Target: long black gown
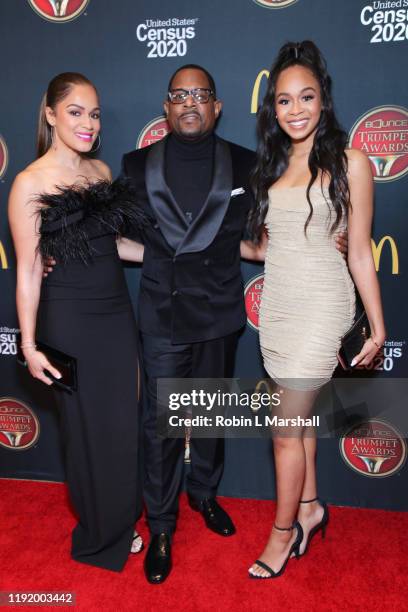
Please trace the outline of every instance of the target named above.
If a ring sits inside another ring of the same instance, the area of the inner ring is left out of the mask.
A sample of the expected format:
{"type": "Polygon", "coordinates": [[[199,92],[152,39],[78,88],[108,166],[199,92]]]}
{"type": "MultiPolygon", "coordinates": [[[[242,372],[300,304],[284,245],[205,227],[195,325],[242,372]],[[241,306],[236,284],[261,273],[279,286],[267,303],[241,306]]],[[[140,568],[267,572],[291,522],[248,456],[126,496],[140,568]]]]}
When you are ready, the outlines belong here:
{"type": "Polygon", "coordinates": [[[124,181],[100,182],[83,187],[61,188],[58,194],[44,194],[38,199],[42,205],[39,249],[42,256],[51,256],[58,260],[54,270],[43,283],[37,321],[37,339],[77,358],[78,369],[78,391],[71,394],[56,389],[65,446],[67,480],[71,499],[78,516],[78,523],[72,534],[72,556],[75,560],[116,571],[121,570],[129,554],[135,522],[141,511],[141,493],[139,469],[138,352],[138,335],[124,274],[114,239],[132,224],[140,225],[142,221],[132,202],[132,196],[124,181]]]}

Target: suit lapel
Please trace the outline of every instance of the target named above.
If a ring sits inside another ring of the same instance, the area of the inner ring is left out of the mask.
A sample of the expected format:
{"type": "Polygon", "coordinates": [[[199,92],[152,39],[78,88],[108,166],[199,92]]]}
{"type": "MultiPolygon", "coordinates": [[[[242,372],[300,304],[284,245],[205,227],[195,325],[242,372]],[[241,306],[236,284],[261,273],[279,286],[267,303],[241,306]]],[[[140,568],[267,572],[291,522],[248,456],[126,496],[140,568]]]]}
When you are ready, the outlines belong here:
{"type": "Polygon", "coordinates": [[[215,237],[220,228],[230,201],[233,182],[232,160],[229,146],[226,141],[216,137],[214,161],[213,179],[210,191],[202,208],[196,218],[189,226],[178,246],[176,250],[177,255],[184,253],[201,251],[208,247],[215,237]]]}
{"type": "Polygon", "coordinates": [[[166,240],[175,251],[185,236],[189,226],[183,214],[165,180],[165,151],[167,138],[164,138],[150,149],[146,161],[145,180],[147,192],[150,204],[153,209],[160,228],[166,240]]]}
{"type": "Polygon", "coordinates": [[[222,139],[216,137],[214,160],[213,180],[208,196],[202,208],[194,221],[189,225],[182,211],[175,200],[171,191],[165,181],[165,156],[166,138],[154,145],[149,152],[146,161],[145,177],[147,194],[161,231],[169,245],[175,250],[177,255],[184,253],[202,251],[213,241],[220,228],[230,201],[233,182],[233,175],[231,155],[228,143],[222,139]]]}

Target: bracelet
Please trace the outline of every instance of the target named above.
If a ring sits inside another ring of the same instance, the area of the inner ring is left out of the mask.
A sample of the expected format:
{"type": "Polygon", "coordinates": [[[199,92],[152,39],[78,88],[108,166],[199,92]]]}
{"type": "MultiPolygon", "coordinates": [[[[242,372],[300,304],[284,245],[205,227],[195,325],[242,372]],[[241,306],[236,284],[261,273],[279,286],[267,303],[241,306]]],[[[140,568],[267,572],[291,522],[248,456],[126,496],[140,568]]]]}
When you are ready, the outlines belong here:
{"type": "Polygon", "coordinates": [[[20,344],[21,348],[22,349],[31,348],[36,349],[37,347],[35,343],[33,342],[25,342],[20,344]]]}
{"type": "Polygon", "coordinates": [[[376,346],[378,350],[382,348],[382,345],[380,345],[374,340],[372,336],[370,336],[370,338],[372,341],[376,346]]]}

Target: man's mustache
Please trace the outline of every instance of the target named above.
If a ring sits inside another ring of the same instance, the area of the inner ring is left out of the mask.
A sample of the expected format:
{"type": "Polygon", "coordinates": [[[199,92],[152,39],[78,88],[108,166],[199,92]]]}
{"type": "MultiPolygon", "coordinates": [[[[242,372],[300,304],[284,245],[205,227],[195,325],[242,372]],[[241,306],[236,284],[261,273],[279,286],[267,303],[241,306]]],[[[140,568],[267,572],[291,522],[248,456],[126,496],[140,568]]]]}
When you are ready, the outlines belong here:
{"type": "Polygon", "coordinates": [[[199,118],[201,117],[199,113],[196,111],[188,111],[186,112],[181,114],[180,117],[181,118],[188,116],[195,116],[199,118]]]}

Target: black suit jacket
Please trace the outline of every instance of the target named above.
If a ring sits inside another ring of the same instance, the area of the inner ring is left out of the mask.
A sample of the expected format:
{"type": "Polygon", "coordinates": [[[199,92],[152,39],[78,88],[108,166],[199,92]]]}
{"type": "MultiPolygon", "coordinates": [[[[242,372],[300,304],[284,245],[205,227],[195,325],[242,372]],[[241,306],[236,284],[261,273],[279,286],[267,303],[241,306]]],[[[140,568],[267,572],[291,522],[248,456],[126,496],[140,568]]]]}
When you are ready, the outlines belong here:
{"type": "Polygon", "coordinates": [[[142,333],[169,338],[176,344],[203,341],[225,336],[240,329],[246,321],[240,265],[240,242],[246,223],[248,212],[253,202],[249,182],[249,174],[255,162],[255,154],[249,150],[216,137],[213,179],[208,197],[196,219],[189,225],[166,183],[164,170],[166,139],[148,147],[125,154],[122,161],[122,174],[131,180],[136,191],[136,200],[148,219],[148,223],[142,235],[130,236],[144,243],[145,249],[139,296],[139,323],[142,333]]]}

